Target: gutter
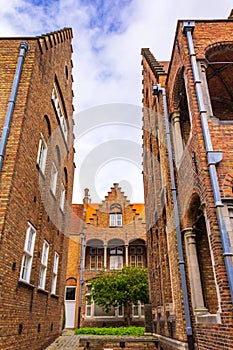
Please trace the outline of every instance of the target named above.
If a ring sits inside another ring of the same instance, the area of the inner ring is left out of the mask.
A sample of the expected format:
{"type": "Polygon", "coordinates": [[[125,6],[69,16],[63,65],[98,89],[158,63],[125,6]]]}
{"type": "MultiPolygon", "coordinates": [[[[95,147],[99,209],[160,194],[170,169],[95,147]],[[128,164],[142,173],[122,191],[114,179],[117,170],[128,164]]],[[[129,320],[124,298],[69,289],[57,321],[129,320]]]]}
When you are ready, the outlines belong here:
{"type": "Polygon", "coordinates": [[[205,143],[208,165],[212,188],[215,204],[216,210],[216,214],[221,238],[223,250],[223,255],[226,268],[232,302],[233,304],[233,270],[232,257],[233,255],[230,248],[228,233],[227,232],[225,220],[222,208],[223,208],[223,204],[221,199],[218,180],[217,175],[216,166],[222,159],[222,151],[214,151],[211,140],[206,111],[203,101],[203,97],[201,89],[201,82],[199,76],[197,63],[196,56],[193,43],[192,35],[195,25],[195,21],[184,21],[182,29],[183,33],[185,33],[187,38],[189,51],[193,74],[196,93],[200,115],[201,122],[204,139],[205,143]]]}
{"type": "Polygon", "coordinates": [[[187,284],[186,279],[184,261],[181,234],[178,205],[177,198],[177,192],[175,183],[175,179],[173,161],[171,139],[170,130],[167,105],[166,90],[159,85],[161,84],[157,84],[152,86],[153,95],[159,96],[159,93],[162,93],[164,110],[165,121],[166,129],[167,142],[169,163],[169,167],[171,180],[172,194],[174,206],[174,212],[176,229],[176,233],[178,248],[179,262],[181,278],[183,299],[184,301],[184,308],[186,324],[186,331],[188,342],[188,350],[195,350],[194,344],[194,340],[192,328],[191,324],[191,320],[189,307],[188,298],[187,284]]]}
{"type": "Polygon", "coordinates": [[[23,66],[24,60],[26,53],[29,49],[29,45],[25,42],[21,42],[20,45],[20,50],[19,52],[17,65],[12,86],[10,98],[8,102],[7,112],[5,118],[0,144],[0,171],[2,171],[4,156],[5,156],[6,146],[9,134],[11,122],[15,106],[16,99],[20,80],[23,66]]]}

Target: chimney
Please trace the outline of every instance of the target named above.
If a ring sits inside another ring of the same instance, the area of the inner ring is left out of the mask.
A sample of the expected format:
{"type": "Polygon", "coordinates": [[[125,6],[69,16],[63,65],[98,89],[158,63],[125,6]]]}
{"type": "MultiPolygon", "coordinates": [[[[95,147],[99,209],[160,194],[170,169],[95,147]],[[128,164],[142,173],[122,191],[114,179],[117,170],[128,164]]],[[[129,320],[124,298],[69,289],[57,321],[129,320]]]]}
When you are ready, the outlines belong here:
{"type": "Polygon", "coordinates": [[[90,199],[89,190],[90,189],[86,188],[84,190],[84,196],[83,200],[84,208],[88,208],[87,207],[90,202],[90,199]]]}

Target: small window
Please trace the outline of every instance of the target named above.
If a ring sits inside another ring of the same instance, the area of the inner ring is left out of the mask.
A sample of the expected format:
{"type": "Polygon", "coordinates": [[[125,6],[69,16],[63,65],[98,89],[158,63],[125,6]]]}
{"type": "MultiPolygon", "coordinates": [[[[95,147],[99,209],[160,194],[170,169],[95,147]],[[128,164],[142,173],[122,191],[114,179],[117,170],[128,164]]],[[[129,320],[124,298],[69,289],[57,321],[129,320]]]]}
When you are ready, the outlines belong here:
{"type": "Polygon", "coordinates": [[[20,279],[21,279],[29,283],[30,282],[30,278],[32,265],[33,255],[35,242],[36,232],[35,228],[29,223],[28,222],[28,227],[26,232],[26,236],[24,248],[24,252],[22,262],[20,275],[20,279]]]}
{"type": "Polygon", "coordinates": [[[52,164],[51,177],[51,181],[50,188],[53,194],[56,195],[56,188],[57,180],[58,172],[56,167],[54,163],[52,164]]]}
{"type": "Polygon", "coordinates": [[[122,214],[116,213],[111,213],[110,216],[110,226],[113,227],[118,227],[122,226],[122,214]]]}
{"type": "Polygon", "coordinates": [[[52,285],[51,292],[52,294],[56,294],[57,279],[58,271],[59,255],[56,251],[55,253],[54,258],[53,270],[52,279],[52,285]]]}
{"type": "Polygon", "coordinates": [[[44,241],[42,253],[41,263],[40,276],[39,284],[39,288],[44,289],[45,289],[46,275],[47,271],[48,257],[49,249],[49,245],[47,241],[44,241]]]}
{"type": "Polygon", "coordinates": [[[65,203],[65,199],[66,193],[65,188],[62,182],[61,189],[60,204],[60,208],[63,212],[64,210],[65,203]]]}
{"type": "Polygon", "coordinates": [[[42,134],[41,133],[41,137],[39,143],[38,154],[37,159],[37,163],[41,172],[44,174],[45,170],[47,154],[47,145],[45,140],[42,134]]]}
{"type": "Polygon", "coordinates": [[[65,298],[67,301],[75,301],[76,299],[76,287],[66,287],[66,291],[65,298]]]}

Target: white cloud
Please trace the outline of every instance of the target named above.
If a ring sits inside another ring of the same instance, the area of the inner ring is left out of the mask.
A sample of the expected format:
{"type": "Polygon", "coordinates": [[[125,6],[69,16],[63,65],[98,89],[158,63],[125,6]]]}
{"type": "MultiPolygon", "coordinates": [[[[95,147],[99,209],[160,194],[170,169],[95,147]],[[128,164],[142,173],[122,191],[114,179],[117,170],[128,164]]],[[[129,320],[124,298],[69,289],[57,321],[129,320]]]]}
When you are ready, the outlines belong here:
{"type": "MultiPolygon", "coordinates": [[[[149,47],[158,60],[169,60],[171,52],[178,18],[183,19],[228,18],[232,5],[232,0],[224,0],[217,2],[210,0],[176,0],[159,1],[153,0],[116,0],[110,1],[64,0],[1,0],[0,15],[0,36],[12,36],[17,35],[24,36],[37,35],[65,27],[72,27],[74,35],[73,45],[74,49],[74,90],[75,98],[74,102],[77,113],[91,107],[116,102],[121,104],[128,103],[137,106],[141,106],[141,80],[140,51],[142,47],[149,47]]],[[[95,147],[101,146],[106,140],[97,133],[104,128],[99,129],[94,136],[87,125],[90,134],[76,143],[77,149],[77,154],[84,154],[77,159],[77,170],[81,165],[80,160],[85,159],[95,147]]],[[[109,168],[104,165],[99,173],[102,179],[102,184],[98,184],[98,188],[105,188],[104,184],[110,179],[111,183],[118,181],[115,177],[121,177],[116,172],[115,160],[111,177],[109,168]]],[[[133,185],[140,194],[134,201],[143,201],[143,196],[141,176],[137,171],[133,172],[129,161],[130,172],[133,185]]],[[[119,139],[131,138],[127,129],[126,135],[119,127],[119,139]]],[[[119,163],[117,168],[122,169],[121,181],[124,181],[124,175],[126,167],[119,163]]],[[[135,135],[135,144],[140,144],[142,140],[135,135]]],[[[74,199],[80,201],[82,197],[78,196],[74,199]]],[[[103,132],[104,136],[107,130],[108,126],[103,132]]],[[[76,188],[75,193],[79,192],[76,188]]]]}

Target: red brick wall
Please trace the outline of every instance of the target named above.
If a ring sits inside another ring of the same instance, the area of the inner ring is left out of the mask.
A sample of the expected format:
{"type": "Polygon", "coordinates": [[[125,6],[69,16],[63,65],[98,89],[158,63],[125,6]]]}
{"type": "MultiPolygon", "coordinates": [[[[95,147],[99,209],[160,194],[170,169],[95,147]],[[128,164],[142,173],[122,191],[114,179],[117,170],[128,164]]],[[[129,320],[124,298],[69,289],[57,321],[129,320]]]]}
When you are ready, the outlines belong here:
{"type": "MultiPolygon", "coordinates": [[[[205,302],[210,312],[215,314],[220,307],[221,324],[198,324],[193,313],[185,247],[183,243],[189,300],[192,324],[195,340],[199,349],[232,348],[232,305],[226,271],[223,257],[221,240],[215,211],[215,207],[206,158],[206,154],[191,65],[186,36],[182,32],[182,22],[179,20],[171,59],[166,79],[166,72],[158,69],[159,64],[146,48],[142,50],[144,107],[143,120],[144,126],[143,147],[143,170],[144,174],[148,251],[148,262],[153,310],[155,316],[159,318],[159,310],[163,310],[162,315],[165,319],[165,329],[161,328],[158,321],[156,332],[168,336],[166,328],[166,303],[172,303],[176,321],[175,338],[179,340],[186,341],[182,294],[178,261],[176,234],[174,229],[173,206],[171,195],[171,188],[164,130],[163,105],[161,98],[153,97],[151,89],[152,83],[159,83],[166,88],[169,114],[178,109],[179,93],[183,75],[185,82],[189,114],[191,121],[191,131],[179,165],[174,162],[181,226],[181,230],[194,225],[200,205],[204,208],[203,222],[198,227],[203,234],[197,238],[199,260],[202,271],[205,302]],[[170,277],[163,266],[163,260],[166,253],[169,261],[170,277]],[[161,196],[161,168],[163,173],[163,183],[167,190],[165,198],[161,196]],[[167,228],[167,238],[163,240],[162,235],[165,224],[167,228]],[[155,136],[159,133],[159,141],[150,137],[150,129],[155,136]]],[[[221,58],[230,61],[233,57],[231,52],[233,21],[196,21],[193,36],[194,46],[197,60],[204,59],[206,54],[213,50],[213,59],[221,58]],[[221,55],[221,45],[229,43],[228,53],[221,55]]],[[[217,120],[218,115],[208,118],[209,127],[214,150],[223,150],[223,159],[217,166],[217,172],[222,198],[232,199],[232,121],[224,124],[217,120]]],[[[209,69],[207,73],[213,98],[225,93],[220,79],[216,80],[216,86],[212,83],[210,74],[214,72],[209,69]]],[[[229,85],[232,86],[231,79],[225,76],[229,85]]],[[[229,71],[228,77],[233,73],[229,71]]],[[[221,109],[216,111],[221,114],[221,109]]]]}
{"type": "MultiPolygon", "coordinates": [[[[1,213],[0,220],[1,243],[0,247],[1,291],[1,311],[2,319],[0,349],[40,349],[47,343],[56,337],[61,331],[63,308],[63,301],[68,243],[68,239],[62,232],[66,215],[62,214],[59,208],[61,179],[63,175],[63,167],[67,168],[68,176],[67,199],[67,211],[71,205],[73,177],[73,149],[70,148],[68,156],[58,165],[57,198],[53,199],[47,188],[48,201],[45,208],[41,185],[42,179],[37,166],[37,157],[39,141],[41,131],[48,142],[48,128],[43,116],[48,115],[52,132],[59,127],[51,99],[54,80],[56,74],[63,95],[68,117],[72,116],[71,40],[72,34],[69,29],[50,36],[51,41],[49,43],[49,35],[36,39],[27,40],[30,50],[26,55],[11,125],[1,177],[1,213]],[[19,282],[20,272],[28,220],[37,230],[30,285],[19,282]],[[38,290],[41,255],[44,238],[50,243],[45,292],[38,290]],[[54,252],[59,252],[59,264],[56,296],[50,295],[51,287],[54,252]],[[65,63],[69,70],[69,78],[65,78],[65,63]],[[23,324],[22,334],[18,334],[19,324],[23,324]],[[57,222],[52,218],[57,215],[57,222]],[[48,203],[52,204],[48,210],[48,203]]],[[[0,99],[1,110],[0,119],[0,126],[3,124],[14,75],[21,39],[0,40],[0,50],[4,57],[0,65],[1,74],[0,99]]],[[[45,177],[45,182],[49,183],[51,170],[51,162],[53,145],[48,153],[45,177]]],[[[61,148],[65,148],[61,135],[56,137],[56,142],[61,148]]],[[[68,144],[72,145],[72,129],[70,131],[68,144]]]]}

